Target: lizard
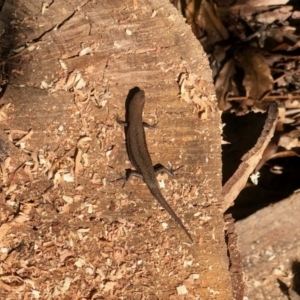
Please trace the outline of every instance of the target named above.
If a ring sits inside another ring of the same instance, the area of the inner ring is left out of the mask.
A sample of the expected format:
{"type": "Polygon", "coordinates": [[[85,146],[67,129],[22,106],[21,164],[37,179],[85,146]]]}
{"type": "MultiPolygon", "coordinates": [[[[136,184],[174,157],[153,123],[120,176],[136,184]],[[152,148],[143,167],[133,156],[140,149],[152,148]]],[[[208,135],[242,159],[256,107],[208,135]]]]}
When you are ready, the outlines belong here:
{"type": "Polygon", "coordinates": [[[143,122],[142,117],[145,101],[145,92],[137,88],[138,90],[131,99],[130,97],[128,103],[126,110],[126,119],[124,123],[118,120],[118,123],[125,126],[125,133],[127,153],[131,163],[137,171],[129,170],[126,175],[126,182],[129,181],[132,176],[142,177],[150,192],[159,203],[171,216],[185,233],[191,242],[194,242],[188,231],[180,219],[175,213],[163,196],[160,190],[156,175],[157,172],[164,171],[173,176],[173,172],[160,165],[160,169],[156,171],[151,159],[148,149],[146,141],[144,127],[151,127],[151,126],[143,122]]]}

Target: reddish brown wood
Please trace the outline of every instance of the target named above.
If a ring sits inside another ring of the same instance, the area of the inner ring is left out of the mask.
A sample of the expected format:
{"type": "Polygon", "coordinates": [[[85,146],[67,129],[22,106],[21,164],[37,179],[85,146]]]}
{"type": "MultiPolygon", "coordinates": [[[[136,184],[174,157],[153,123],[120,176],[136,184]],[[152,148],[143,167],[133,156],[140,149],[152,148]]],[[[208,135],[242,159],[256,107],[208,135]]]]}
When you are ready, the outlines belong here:
{"type": "Polygon", "coordinates": [[[10,82],[1,101],[7,119],[0,124],[0,129],[12,138],[3,142],[19,148],[18,141],[32,132],[17,153],[7,152],[5,173],[9,178],[3,186],[4,199],[1,203],[5,219],[0,240],[2,271],[0,280],[2,297],[6,299],[17,293],[27,300],[35,293],[42,300],[50,297],[62,299],[121,299],[181,299],[185,297],[193,299],[231,299],[231,288],[223,227],[221,188],[220,120],[215,101],[211,75],[206,56],[181,16],[167,1],[58,1],[49,2],[49,7],[36,6],[36,1],[5,1],[0,17],[8,24],[5,46],[14,49],[28,43],[29,47],[10,57],[6,64],[10,82]],[[152,123],[158,122],[157,129],[146,134],[152,161],[181,168],[174,178],[160,177],[164,182],[163,194],[195,238],[195,245],[190,245],[168,214],[161,209],[142,182],[137,180],[122,189],[122,182],[117,181],[129,166],[124,143],[123,130],[115,121],[115,115],[124,116],[124,105],[128,91],[136,85],[146,91],[145,121],[152,123]],[[184,92],[188,95],[192,91],[194,98],[182,97],[184,92]],[[185,83],[177,80],[183,76],[187,77],[185,83]]]}

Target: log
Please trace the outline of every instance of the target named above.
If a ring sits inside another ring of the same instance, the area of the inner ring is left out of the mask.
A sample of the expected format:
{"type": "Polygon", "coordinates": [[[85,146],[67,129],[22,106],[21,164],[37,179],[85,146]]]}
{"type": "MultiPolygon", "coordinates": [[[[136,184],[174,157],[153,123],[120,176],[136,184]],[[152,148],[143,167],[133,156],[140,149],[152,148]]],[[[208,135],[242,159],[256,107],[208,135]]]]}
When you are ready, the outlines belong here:
{"type": "Polygon", "coordinates": [[[294,299],[292,300],[300,299],[300,258],[299,254],[300,244],[299,213],[300,207],[300,195],[297,193],[286,199],[262,209],[247,218],[236,223],[236,231],[239,237],[238,245],[242,258],[246,281],[247,291],[246,295],[251,299],[294,299]]]}
{"type": "Polygon", "coordinates": [[[9,83],[1,100],[2,116],[1,131],[4,135],[2,142],[8,148],[16,148],[15,152],[7,151],[2,161],[3,193],[1,207],[4,218],[0,240],[2,270],[0,279],[2,298],[7,300],[17,293],[25,299],[33,296],[40,299],[141,299],[196,299],[232,299],[232,294],[223,229],[224,224],[221,206],[221,148],[220,119],[214,94],[211,73],[206,55],[181,16],[167,0],[129,1],[61,1],[44,2],[37,6],[35,0],[17,1],[7,0],[2,8],[1,19],[6,29],[2,52],[10,54],[5,62],[9,83]],[[142,181],[137,179],[123,188],[119,180],[130,166],[126,152],[123,130],[115,121],[116,115],[123,119],[125,113],[124,106],[128,91],[136,86],[146,91],[146,103],[143,119],[149,123],[157,123],[156,130],[145,132],[152,161],[179,168],[174,177],[158,176],[164,196],[192,234],[195,244],[190,244],[181,230],[153,198],[142,181]]]}

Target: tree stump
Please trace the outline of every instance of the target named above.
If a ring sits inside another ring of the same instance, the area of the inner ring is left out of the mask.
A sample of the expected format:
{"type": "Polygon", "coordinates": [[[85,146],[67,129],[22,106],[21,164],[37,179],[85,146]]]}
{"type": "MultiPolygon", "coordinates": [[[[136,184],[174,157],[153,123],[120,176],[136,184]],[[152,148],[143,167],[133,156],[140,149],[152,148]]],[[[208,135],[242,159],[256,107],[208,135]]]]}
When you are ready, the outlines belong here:
{"type": "Polygon", "coordinates": [[[2,25],[4,29],[2,52],[8,55],[5,64],[9,81],[1,101],[1,158],[2,184],[0,245],[2,266],[0,279],[2,299],[14,299],[17,292],[24,299],[130,299],[233,299],[225,245],[221,190],[221,146],[220,120],[207,58],[183,19],[167,0],[129,1],[57,1],[38,3],[34,1],[5,1],[1,14],[2,25]],[[142,180],[136,179],[122,188],[122,182],[117,180],[130,168],[124,142],[123,129],[114,121],[117,115],[122,119],[125,113],[124,105],[127,94],[135,85],[146,91],[146,102],[143,119],[148,123],[157,123],[156,129],[145,133],[153,162],[179,169],[174,177],[158,176],[162,193],[193,236],[194,244],[190,244],[183,232],[153,198],[142,180]]]}

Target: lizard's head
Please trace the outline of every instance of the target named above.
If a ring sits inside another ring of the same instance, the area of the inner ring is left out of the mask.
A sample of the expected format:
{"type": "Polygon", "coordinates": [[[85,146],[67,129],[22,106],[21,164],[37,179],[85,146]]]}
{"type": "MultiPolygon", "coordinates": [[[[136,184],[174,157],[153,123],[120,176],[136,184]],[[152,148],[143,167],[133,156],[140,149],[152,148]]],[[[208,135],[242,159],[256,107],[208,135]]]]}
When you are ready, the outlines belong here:
{"type": "Polygon", "coordinates": [[[145,92],[143,90],[139,90],[134,96],[131,102],[135,105],[144,106],[145,100],[145,92]]]}

